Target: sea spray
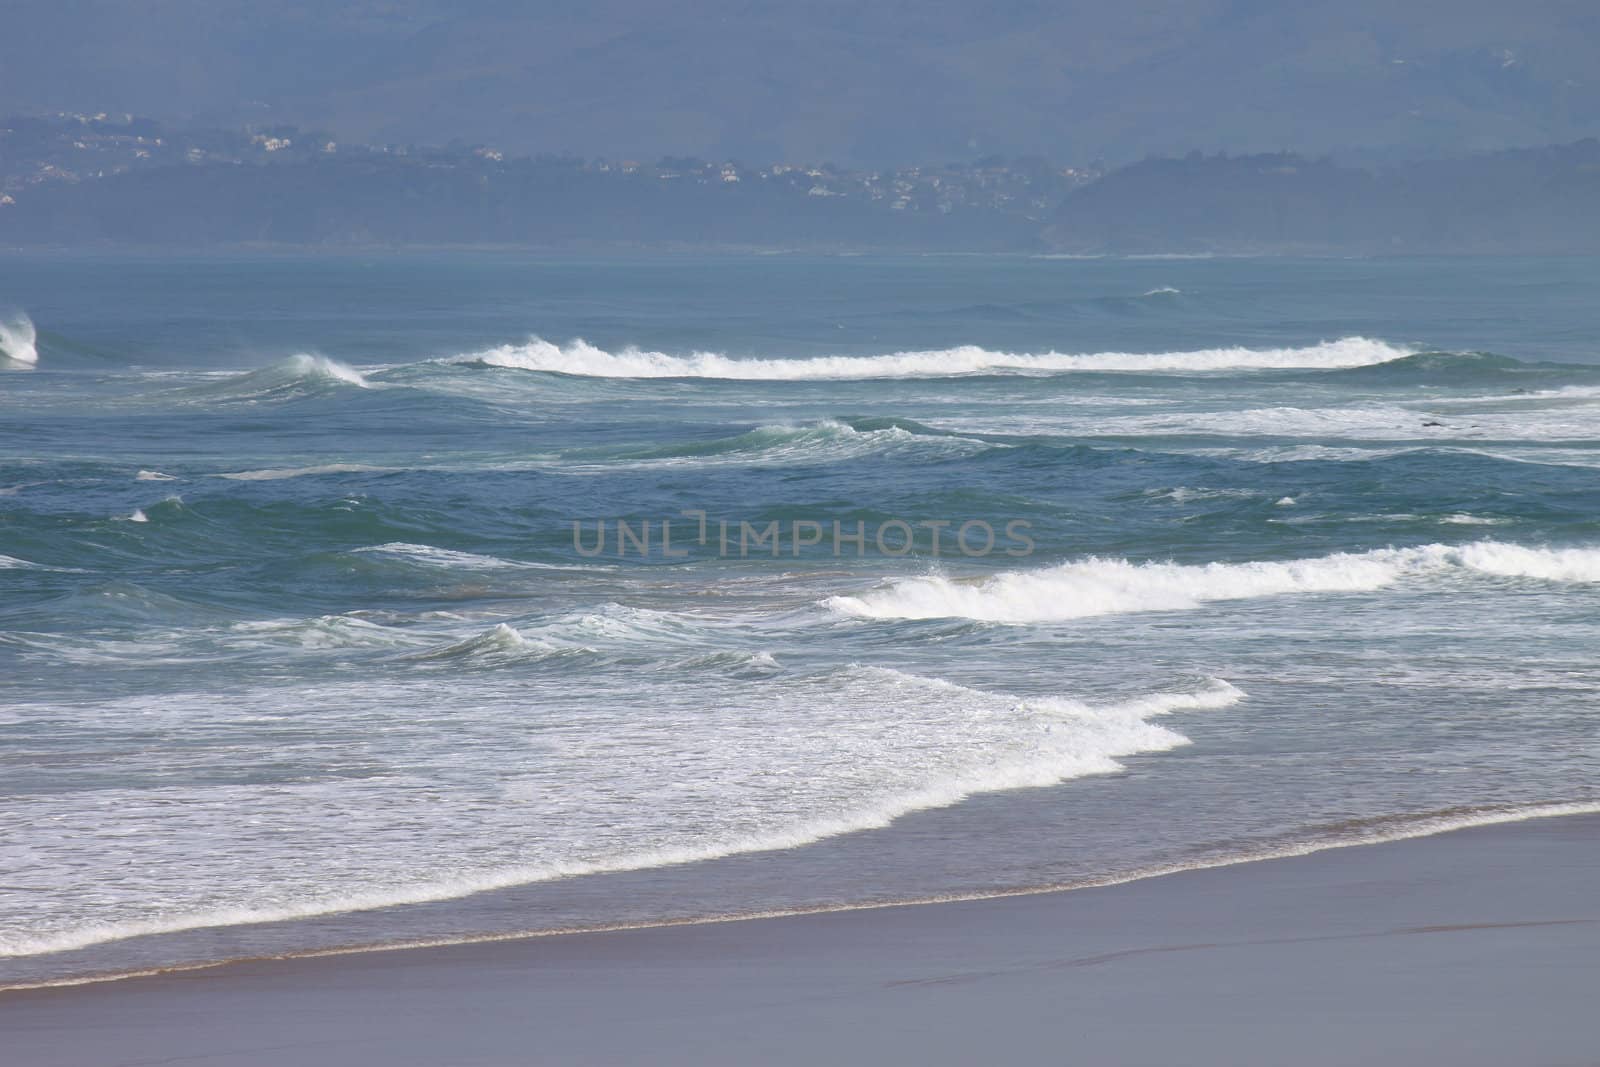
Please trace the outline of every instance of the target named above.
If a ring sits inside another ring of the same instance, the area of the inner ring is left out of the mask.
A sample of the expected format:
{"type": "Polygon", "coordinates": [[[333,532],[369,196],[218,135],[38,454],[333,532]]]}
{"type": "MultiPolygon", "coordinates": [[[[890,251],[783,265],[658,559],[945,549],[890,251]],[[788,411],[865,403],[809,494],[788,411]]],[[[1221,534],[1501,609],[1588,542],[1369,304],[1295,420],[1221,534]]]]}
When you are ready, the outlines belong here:
{"type": "Polygon", "coordinates": [[[25,314],[18,313],[7,318],[0,318],[0,363],[7,362],[26,367],[32,367],[38,364],[37,333],[33,321],[25,314]]]}
{"type": "Polygon", "coordinates": [[[342,387],[371,388],[371,383],[356,369],[325,356],[309,353],[299,353],[258,369],[212,377],[171,392],[174,397],[216,402],[233,402],[250,403],[296,399],[342,387]]]}

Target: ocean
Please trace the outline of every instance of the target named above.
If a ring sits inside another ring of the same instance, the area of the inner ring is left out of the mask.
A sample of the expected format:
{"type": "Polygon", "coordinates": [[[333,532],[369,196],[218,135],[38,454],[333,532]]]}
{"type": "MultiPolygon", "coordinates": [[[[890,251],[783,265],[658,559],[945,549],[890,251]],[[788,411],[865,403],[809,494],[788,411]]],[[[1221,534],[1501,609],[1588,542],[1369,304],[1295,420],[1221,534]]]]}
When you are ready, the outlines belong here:
{"type": "Polygon", "coordinates": [[[4,254],[0,274],[0,985],[55,982],[253,957],[980,896],[1086,884],[1600,807],[1600,260],[746,255],[568,259],[504,253],[283,255],[4,254]]]}

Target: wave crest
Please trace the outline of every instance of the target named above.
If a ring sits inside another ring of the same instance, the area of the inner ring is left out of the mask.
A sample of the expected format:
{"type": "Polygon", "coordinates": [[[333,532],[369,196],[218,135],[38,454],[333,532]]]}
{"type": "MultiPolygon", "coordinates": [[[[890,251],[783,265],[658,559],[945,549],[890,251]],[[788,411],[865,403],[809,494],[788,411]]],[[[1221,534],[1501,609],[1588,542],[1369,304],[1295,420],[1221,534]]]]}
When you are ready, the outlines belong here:
{"type": "Polygon", "coordinates": [[[1264,349],[1238,347],[1156,353],[1007,353],[969,345],[940,350],[910,351],[871,356],[836,356],[795,359],[734,358],[719,353],[701,352],[683,356],[631,348],[612,353],[577,339],[564,347],[536,337],[521,345],[506,345],[460,358],[485,365],[589,377],[622,378],[705,378],[735,380],[850,380],[884,378],[934,378],[989,374],[1042,374],[1075,372],[1196,373],[1243,370],[1296,369],[1333,369],[1365,366],[1408,357],[1413,350],[1362,337],[1349,337],[1305,347],[1264,349]]]}
{"type": "Polygon", "coordinates": [[[0,364],[7,361],[30,368],[38,364],[37,332],[33,323],[27,315],[19,313],[8,320],[0,320],[0,364]]]}
{"type": "Polygon", "coordinates": [[[859,596],[835,596],[822,603],[841,614],[870,619],[966,618],[980,621],[1016,623],[1055,621],[1112,614],[1193,609],[1207,602],[1307,593],[1366,592],[1382,588],[1409,576],[1457,570],[1492,576],[1567,582],[1600,582],[1600,548],[1548,549],[1484,541],[1461,546],[1437,544],[1278,562],[1213,563],[1198,565],[1171,563],[1134,563],[1124,559],[1093,557],[1041,570],[1005,572],[976,582],[933,575],[898,580],[859,596]]]}
{"type": "Polygon", "coordinates": [[[322,393],[332,388],[348,386],[364,389],[372,386],[361,373],[346,365],[321,355],[300,353],[264,367],[207,381],[178,390],[177,395],[199,399],[232,402],[253,402],[290,399],[322,393]]]}

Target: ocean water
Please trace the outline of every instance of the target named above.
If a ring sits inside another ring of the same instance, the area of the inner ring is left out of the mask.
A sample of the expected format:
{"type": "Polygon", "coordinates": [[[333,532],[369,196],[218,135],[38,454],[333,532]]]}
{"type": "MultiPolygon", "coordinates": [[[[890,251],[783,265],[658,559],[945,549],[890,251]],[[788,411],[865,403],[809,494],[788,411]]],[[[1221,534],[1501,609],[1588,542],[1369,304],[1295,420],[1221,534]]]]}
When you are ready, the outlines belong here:
{"type": "Polygon", "coordinates": [[[610,260],[445,254],[187,257],[6,255],[0,271],[0,985],[45,982],[266,955],[924,900],[1103,882],[1169,870],[1600,807],[1600,261],[1134,259],[765,256],[610,260]]]}

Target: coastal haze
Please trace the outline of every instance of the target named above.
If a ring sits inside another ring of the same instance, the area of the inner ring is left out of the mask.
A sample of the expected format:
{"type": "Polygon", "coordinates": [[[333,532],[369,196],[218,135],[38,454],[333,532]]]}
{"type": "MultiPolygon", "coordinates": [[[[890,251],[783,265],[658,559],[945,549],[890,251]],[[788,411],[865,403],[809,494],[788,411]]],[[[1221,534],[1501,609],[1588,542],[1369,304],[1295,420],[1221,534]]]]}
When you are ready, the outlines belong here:
{"type": "Polygon", "coordinates": [[[667,7],[633,0],[520,4],[502,0],[297,3],[12,0],[4,17],[11,48],[0,74],[0,98],[13,113],[118,111],[225,126],[285,123],[331,130],[344,139],[388,143],[482,142],[523,156],[544,152],[654,160],[665,154],[874,167],[1035,154],[1071,162],[1130,162],[1148,153],[1373,151],[1413,157],[1571,141],[1594,134],[1600,103],[1600,13],[1583,0],[1417,0],[1328,4],[1176,0],[1109,5],[1091,2],[767,3],[727,0],[667,7]]]}
{"type": "Polygon", "coordinates": [[[584,251],[681,247],[1247,254],[1592,253],[1600,251],[1600,38],[1592,5],[1473,3],[1295,5],[1188,2],[1138,5],[712,4],[672,10],[644,4],[12,4],[5,19],[15,48],[0,71],[0,245],[67,245],[497,245],[584,251]]]}

